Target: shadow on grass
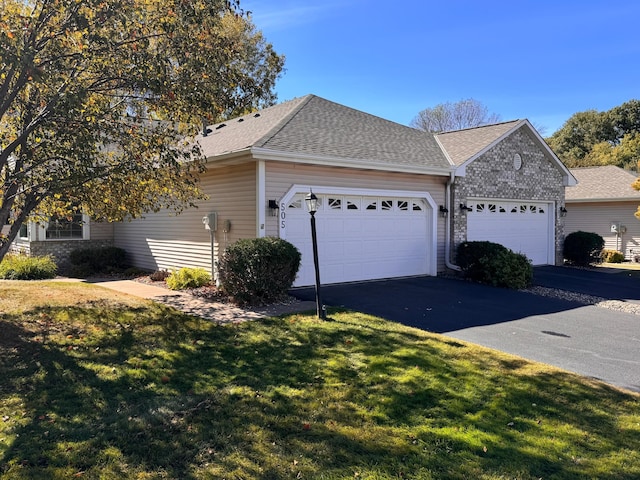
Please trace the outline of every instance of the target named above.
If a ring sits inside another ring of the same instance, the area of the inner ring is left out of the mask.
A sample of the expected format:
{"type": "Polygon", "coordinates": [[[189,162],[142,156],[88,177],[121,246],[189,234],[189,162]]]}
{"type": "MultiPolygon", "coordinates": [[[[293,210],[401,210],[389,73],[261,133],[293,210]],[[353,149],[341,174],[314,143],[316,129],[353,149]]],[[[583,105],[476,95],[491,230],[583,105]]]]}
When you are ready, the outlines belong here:
{"type": "MultiPolygon", "coordinates": [[[[110,475],[128,479],[142,474],[177,478],[286,478],[323,472],[324,479],[367,474],[378,477],[461,478],[484,475],[524,478],[578,478],[591,473],[594,463],[607,462],[619,452],[640,450],[639,429],[619,429],[618,414],[639,415],[636,398],[598,384],[579,383],[576,376],[564,373],[528,374],[526,361],[504,356],[479,355],[467,346],[349,312],[336,312],[334,322],[321,322],[298,316],[221,327],[158,305],[136,311],[105,304],[79,308],[42,308],[18,317],[0,317],[0,397],[8,441],[0,450],[0,472],[11,478],[42,478],[55,475],[110,475]]],[[[638,454],[622,467],[612,462],[610,473],[598,474],[598,478],[636,478],[640,473],[638,454]]]]}

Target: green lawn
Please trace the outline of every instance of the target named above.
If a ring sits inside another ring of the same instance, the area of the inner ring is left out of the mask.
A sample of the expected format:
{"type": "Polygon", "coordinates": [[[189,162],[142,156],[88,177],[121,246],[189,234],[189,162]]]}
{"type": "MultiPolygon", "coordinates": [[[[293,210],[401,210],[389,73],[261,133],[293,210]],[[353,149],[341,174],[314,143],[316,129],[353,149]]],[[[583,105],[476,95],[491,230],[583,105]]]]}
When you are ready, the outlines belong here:
{"type": "Polygon", "coordinates": [[[297,315],[220,327],[165,307],[87,285],[46,282],[0,282],[0,409],[0,477],[8,479],[88,478],[159,479],[286,479],[290,478],[357,479],[635,479],[640,478],[640,397],[546,366],[354,312],[330,311],[331,322],[320,322],[311,315],[297,315]]]}

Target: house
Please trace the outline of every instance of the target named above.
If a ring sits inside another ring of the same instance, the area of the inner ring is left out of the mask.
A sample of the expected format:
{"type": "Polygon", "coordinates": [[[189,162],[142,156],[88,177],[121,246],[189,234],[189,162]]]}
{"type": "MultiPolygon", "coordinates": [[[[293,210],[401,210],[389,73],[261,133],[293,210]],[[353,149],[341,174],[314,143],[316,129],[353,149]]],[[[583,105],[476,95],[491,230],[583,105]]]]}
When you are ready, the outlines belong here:
{"type": "Polygon", "coordinates": [[[322,283],[332,283],[417,275],[433,275],[455,266],[454,247],[463,240],[492,240],[529,255],[534,264],[554,264],[560,261],[564,219],[557,213],[564,202],[564,188],[576,181],[527,120],[522,120],[434,135],[420,131],[311,95],[306,96],[209,127],[198,139],[207,158],[207,171],[201,176],[201,187],[211,198],[177,216],[164,212],[149,214],[143,219],[113,224],[113,244],[126,250],[136,266],[152,270],[192,266],[215,270],[215,262],[225,247],[241,238],[276,236],[290,241],[302,252],[302,264],[295,285],[312,285],[314,281],[309,215],[303,199],[312,190],[321,202],[316,216],[322,283]],[[203,216],[210,220],[210,230],[203,225],[203,216]]]}
{"type": "Polygon", "coordinates": [[[635,174],[612,165],[589,167],[571,169],[571,173],[578,179],[579,185],[566,191],[566,200],[565,235],[577,231],[584,231],[597,233],[605,239],[605,249],[621,251],[627,260],[639,261],[640,257],[640,221],[634,215],[640,204],[640,192],[631,187],[637,177],[635,174]]]}

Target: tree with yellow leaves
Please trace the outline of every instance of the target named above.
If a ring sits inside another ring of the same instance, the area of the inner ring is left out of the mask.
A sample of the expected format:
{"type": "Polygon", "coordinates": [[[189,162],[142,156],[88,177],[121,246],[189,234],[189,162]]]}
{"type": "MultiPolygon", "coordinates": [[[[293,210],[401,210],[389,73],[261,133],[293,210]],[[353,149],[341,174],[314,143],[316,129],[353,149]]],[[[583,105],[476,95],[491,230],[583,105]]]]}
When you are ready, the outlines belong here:
{"type": "Polygon", "coordinates": [[[0,12],[0,226],[9,225],[8,232],[0,237],[0,261],[25,221],[37,215],[70,215],[79,208],[96,220],[118,221],[167,207],[179,211],[202,197],[197,181],[204,167],[201,150],[193,138],[204,122],[211,123],[275,103],[274,85],[283,68],[284,60],[263,37],[236,0],[3,0],[0,12]]]}

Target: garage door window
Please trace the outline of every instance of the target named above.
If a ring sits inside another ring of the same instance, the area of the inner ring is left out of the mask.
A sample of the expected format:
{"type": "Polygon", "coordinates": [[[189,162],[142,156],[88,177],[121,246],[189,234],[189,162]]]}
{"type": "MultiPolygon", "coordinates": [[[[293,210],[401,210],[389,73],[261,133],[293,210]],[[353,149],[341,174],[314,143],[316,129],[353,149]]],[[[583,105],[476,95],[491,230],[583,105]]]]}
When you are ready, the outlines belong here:
{"type": "Polygon", "coordinates": [[[485,203],[478,203],[476,204],[469,204],[468,212],[473,212],[486,214],[497,213],[505,213],[509,212],[513,214],[519,213],[524,214],[544,214],[546,209],[542,206],[531,204],[521,204],[517,205],[485,203]]]}

